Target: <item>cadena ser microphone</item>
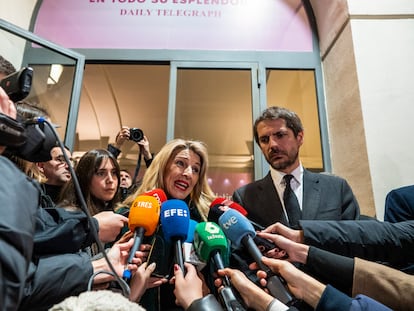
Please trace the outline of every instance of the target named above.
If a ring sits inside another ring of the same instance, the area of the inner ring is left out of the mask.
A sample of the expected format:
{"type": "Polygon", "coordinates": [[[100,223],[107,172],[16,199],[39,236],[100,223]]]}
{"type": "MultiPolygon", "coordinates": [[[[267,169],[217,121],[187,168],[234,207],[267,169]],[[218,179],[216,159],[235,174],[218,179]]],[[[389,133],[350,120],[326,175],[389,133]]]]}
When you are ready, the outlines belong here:
{"type": "Polygon", "coordinates": [[[285,281],[280,277],[272,273],[269,267],[263,264],[261,260],[262,255],[255,243],[253,239],[256,233],[252,224],[248,220],[248,219],[235,210],[230,209],[224,213],[219,219],[219,224],[228,239],[233,243],[235,247],[239,247],[242,243],[258,265],[260,269],[266,272],[268,276],[267,284],[267,288],[271,294],[273,296],[282,302],[287,305],[293,301],[292,296],[284,285],[285,281]]]}
{"type": "Polygon", "coordinates": [[[165,193],[162,189],[158,188],[151,190],[144,193],[144,195],[152,196],[156,198],[160,206],[161,206],[161,204],[167,200],[167,197],[165,193]]]}
{"type": "MultiPolygon", "coordinates": [[[[127,262],[132,264],[132,261],[135,256],[136,251],[137,251],[142,243],[144,236],[149,236],[153,235],[156,229],[159,222],[160,212],[160,204],[158,200],[155,196],[151,195],[139,195],[133,202],[130,209],[129,214],[129,228],[134,234],[134,243],[130,250],[129,255],[127,262]]],[[[129,270],[125,270],[123,275],[124,279],[128,282],[131,278],[131,274],[129,270]]]]}
{"type": "MultiPolygon", "coordinates": [[[[210,209],[208,215],[208,220],[217,223],[219,218],[223,213],[231,208],[238,211],[244,216],[248,217],[248,212],[239,204],[226,198],[218,197],[210,204],[210,209]]],[[[276,246],[273,242],[263,238],[255,235],[254,240],[256,244],[259,248],[262,253],[266,252],[272,249],[276,248],[276,246]]],[[[253,226],[257,230],[264,230],[264,227],[248,219],[248,220],[253,226]]]]}
{"type": "MultiPolygon", "coordinates": [[[[220,227],[215,222],[202,222],[196,225],[194,236],[194,247],[199,258],[206,262],[212,260],[214,263],[217,270],[224,269],[225,265],[224,261],[228,264],[228,245],[226,237],[220,227]],[[225,260],[223,261],[223,256],[225,256],[225,260]]],[[[226,310],[231,311],[239,311],[246,310],[240,302],[236,298],[232,290],[229,278],[226,276],[222,278],[224,287],[219,292],[221,301],[226,310]]]]}
{"type": "Polygon", "coordinates": [[[185,272],[183,254],[182,246],[182,242],[186,240],[189,231],[190,215],[189,209],[187,205],[184,201],[176,199],[171,199],[162,203],[161,208],[161,214],[160,219],[164,236],[167,241],[174,243],[175,251],[175,262],[179,265],[183,272],[185,272]]]}

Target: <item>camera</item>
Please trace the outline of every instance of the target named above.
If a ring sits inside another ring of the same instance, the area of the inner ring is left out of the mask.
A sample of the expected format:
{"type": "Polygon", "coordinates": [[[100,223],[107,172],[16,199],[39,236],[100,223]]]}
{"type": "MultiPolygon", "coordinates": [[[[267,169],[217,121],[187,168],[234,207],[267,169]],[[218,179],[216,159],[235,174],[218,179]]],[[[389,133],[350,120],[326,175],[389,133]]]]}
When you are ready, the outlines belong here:
{"type": "Polygon", "coordinates": [[[28,96],[30,92],[32,84],[33,73],[33,69],[30,67],[25,67],[20,70],[5,77],[0,81],[0,85],[4,90],[12,101],[15,102],[22,100],[28,96]]]}
{"type": "Polygon", "coordinates": [[[135,142],[139,142],[140,141],[144,138],[144,134],[142,130],[138,128],[130,128],[130,137],[129,139],[135,142]]]}

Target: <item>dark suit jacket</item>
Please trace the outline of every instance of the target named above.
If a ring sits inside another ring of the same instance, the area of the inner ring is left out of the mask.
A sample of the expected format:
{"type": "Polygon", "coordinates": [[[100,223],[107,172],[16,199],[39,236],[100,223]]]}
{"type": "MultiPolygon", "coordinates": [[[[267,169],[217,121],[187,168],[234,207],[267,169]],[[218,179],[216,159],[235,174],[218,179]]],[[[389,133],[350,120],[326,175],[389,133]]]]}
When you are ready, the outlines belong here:
{"type": "Polygon", "coordinates": [[[414,185],[399,188],[392,190],[387,194],[385,202],[385,206],[384,221],[394,222],[392,223],[408,220],[414,220],[414,185]]]}
{"type": "MultiPolygon", "coordinates": [[[[358,219],[360,214],[358,203],[348,183],[342,178],[332,175],[316,173],[311,172],[305,169],[303,177],[303,196],[302,219],[309,220],[329,220],[358,219]]],[[[233,200],[238,203],[246,209],[248,213],[247,217],[251,220],[265,227],[277,222],[281,222],[288,225],[278,194],[274,186],[273,181],[269,172],[264,178],[244,186],[236,190],[233,194],[233,200]]]]}

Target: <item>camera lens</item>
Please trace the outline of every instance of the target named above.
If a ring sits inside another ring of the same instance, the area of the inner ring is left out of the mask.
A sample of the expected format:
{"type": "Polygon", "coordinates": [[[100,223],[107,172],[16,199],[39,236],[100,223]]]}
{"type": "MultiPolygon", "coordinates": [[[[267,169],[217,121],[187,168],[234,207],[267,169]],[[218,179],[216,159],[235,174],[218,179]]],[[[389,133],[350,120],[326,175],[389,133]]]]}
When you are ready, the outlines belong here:
{"type": "Polygon", "coordinates": [[[132,140],[136,142],[138,142],[143,139],[144,135],[142,130],[138,128],[131,128],[130,131],[130,140],[132,140]]]}

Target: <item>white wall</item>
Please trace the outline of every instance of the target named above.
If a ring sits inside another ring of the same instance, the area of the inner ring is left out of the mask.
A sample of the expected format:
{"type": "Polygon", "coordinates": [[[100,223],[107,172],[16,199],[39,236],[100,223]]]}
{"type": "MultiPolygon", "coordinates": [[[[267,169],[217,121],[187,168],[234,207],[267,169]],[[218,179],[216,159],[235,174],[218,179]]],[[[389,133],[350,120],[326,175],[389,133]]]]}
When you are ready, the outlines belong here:
{"type": "Polygon", "coordinates": [[[414,1],[410,0],[353,0],[348,2],[350,14],[355,56],[368,153],[377,217],[383,220],[383,209],[386,195],[391,189],[414,183],[414,141],[412,137],[414,130],[414,84],[413,80],[414,68],[414,1]]]}

